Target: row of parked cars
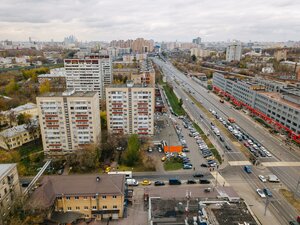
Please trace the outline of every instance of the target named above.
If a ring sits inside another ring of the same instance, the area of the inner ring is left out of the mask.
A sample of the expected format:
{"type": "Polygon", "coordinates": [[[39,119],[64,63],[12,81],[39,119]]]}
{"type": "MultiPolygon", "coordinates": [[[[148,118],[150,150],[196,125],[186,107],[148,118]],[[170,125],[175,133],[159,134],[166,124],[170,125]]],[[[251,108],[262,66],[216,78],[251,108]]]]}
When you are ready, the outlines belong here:
{"type": "Polygon", "coordinates": [[[203,157],[207,159],[207,164],[201,164],[202,167],[213,167],[217,166],[217,162],[213,159],[213,154],[205,142],[200,136],[199,132],[195,129],[192,123],[186,118],[183,119],[183,124],[185,128],[189,130],[189,135],[190,137],[194,137],[199,148],[199,150],[203,157]]]}
{"type": "MultiPolygon", "coordinates": [[[[256,142],[253,140],[251,138],[246,132],[242,131],[241,131],[240,127],[235,124],[220,117],[216,111],[210,109],[209,111],[227,128],[229,132],[230,132],[235,136],[237,140],[243,143],[245,147],[247,147],[250,152],[256,157],[272,157],[271,153],[263,146],[260,143],[256,142]]],[[[225,145],[227,146],[225,146],[227,150],[231,150],[229,146],[225,145]]],[[[221,138],[220,136],[220,140],[222,141],[221,138]]],[[[212,129],[216,129],[214,128],[212,127],[212,129]]]]}

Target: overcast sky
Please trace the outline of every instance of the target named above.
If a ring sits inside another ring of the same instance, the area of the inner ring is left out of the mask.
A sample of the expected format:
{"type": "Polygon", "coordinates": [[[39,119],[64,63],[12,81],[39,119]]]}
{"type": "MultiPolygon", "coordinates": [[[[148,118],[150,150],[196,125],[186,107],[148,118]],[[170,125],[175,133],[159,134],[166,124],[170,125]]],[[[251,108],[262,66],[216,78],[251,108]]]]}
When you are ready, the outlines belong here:
{"type": "Polygon", "coordinates": [[[27,40],[31,36],[33,40],[46,41],[52,40],[62,41],[64,37],[74,34],[81,41],[99,40],[108,41],[115,39],[132,39],[140,37],[157,41],[189,41],[193,38],[199,36],[205,41],[225,41],[235,39],[243,41],[273,41],[300,40],[300,0],[295,0],[1,0],[0,9],[0,40],[8,39],[16,41],[27,40]]]}

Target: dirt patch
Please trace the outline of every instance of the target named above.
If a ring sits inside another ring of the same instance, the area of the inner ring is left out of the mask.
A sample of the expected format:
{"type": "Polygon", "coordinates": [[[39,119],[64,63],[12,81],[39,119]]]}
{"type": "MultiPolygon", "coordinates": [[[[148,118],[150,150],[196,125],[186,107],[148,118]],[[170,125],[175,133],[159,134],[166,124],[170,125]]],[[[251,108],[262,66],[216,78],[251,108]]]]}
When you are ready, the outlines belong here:
{"type": "Polygon", "coordinates": [[[295,198],[294,194],[290,191],[285,189],[280,189],[279,191],[290,204],[293,205],[296,210],[300,213],[300,199],[295,198]]]}

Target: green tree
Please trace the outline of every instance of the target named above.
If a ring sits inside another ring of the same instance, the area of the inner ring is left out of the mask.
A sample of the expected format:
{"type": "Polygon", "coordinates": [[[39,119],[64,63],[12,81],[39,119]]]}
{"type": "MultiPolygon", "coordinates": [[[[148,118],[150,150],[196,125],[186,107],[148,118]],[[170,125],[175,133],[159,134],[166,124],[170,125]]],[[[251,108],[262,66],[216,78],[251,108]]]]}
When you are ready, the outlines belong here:
{"type": "Polygon", "coordinates": [[[182,106],[183,102],[181,98],[180,97],[179,103],[178,103],[180,107],[182,106]]]}
{"type": "Polygon", "coordinates": [[[125,164],[128,166],[134,166],[138,161],[139,163],[140,156],[139,152],[140,144],[138,139],[138,135],[136,134],[134,134],[129,137],[127,149],[126,149],[124,157],[125,164]]]}
{"type": "Polygon", "coordinates": [[[19,88],[18,84],[16,83],[15,79],[11,79],[9,83],[6,85],[5,90],[6,94],[12,94],[18,90],[19,88]]]}
{"type": "Polygon", "coordinates": [[[191,58],[194,63],[197,59],[197,57],[193,54],[191,57],[191,58]]]}
{"type": "Polygon", "coordinates": [[[107,128],[107,116],[106,111],[101,111],[100,114],[101,124],[101,128],[102,130],[107,128]]]}
{"type": "Polygon", "coordinates": [[[44,81],[40,86],[39,89],[40,94],[41,94],[45,93],[50,92],[51,88],[51,85],[49,80],[44,81]]]}
{"type": "Polygon", "coordinates": [[[25,113],[22,113],[17,116],[17,121],[18,125],[24,124],[29,122],[27,121],[29,121],[31,117],[30,115],[25,113]]]}

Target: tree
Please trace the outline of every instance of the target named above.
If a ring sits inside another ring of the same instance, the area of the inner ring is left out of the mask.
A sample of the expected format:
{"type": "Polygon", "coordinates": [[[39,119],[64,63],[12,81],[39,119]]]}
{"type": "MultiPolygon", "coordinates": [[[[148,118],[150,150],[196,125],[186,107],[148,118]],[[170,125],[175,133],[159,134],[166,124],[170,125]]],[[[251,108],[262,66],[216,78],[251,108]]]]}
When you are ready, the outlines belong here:
{"type": "Polygon", "coordinates": [[[180,107],[182,106],[183,102],[183,101],[180,97],[179,103],[178,103],[180,107]]]}
{"type": "Polygon", "coordinates": [[[51,88],[51,85],[49,80],[44,81],[40,86],[39,89],[40,94],[41,94],[45,93],[50,92],[51,88]]]}
{"type": "Polygon", "coordinates": [[[197,57],[193,54],[191,57],[191,58],[194,63],[197,59],[197,57]]]}
{"type": "Polygon", "coordinates": [[[17,116],[17,121],[18,125],[24,124],[29,122],[29,121],[31,117],[31,115],[24,113],[22,113],[17,116]]]}
{"type": "Polygon", "coordinates": [[[11,79],[9,83],[6,85],[5,90],[6,94],[12,94],[18,90],[19,88],[18,84],[16,83],[15,79],[11,79]]]}
{"type": "Polygon", "coordinates": [[[136,134],[134,134],[129,137],[127,149],[126,149],[124,157],[125,164],[128,166],[133,166],[138,162],[139,162],[140,157],[139,152],[140,144],[138,139],[138,135],[136,134]]]}
{"type": "Polygon", "coordinates": [[[101,130],[108,128],[107,127],[107,118],[106,111],[102,111],[100,112],[101,124],[101,130]]]}

